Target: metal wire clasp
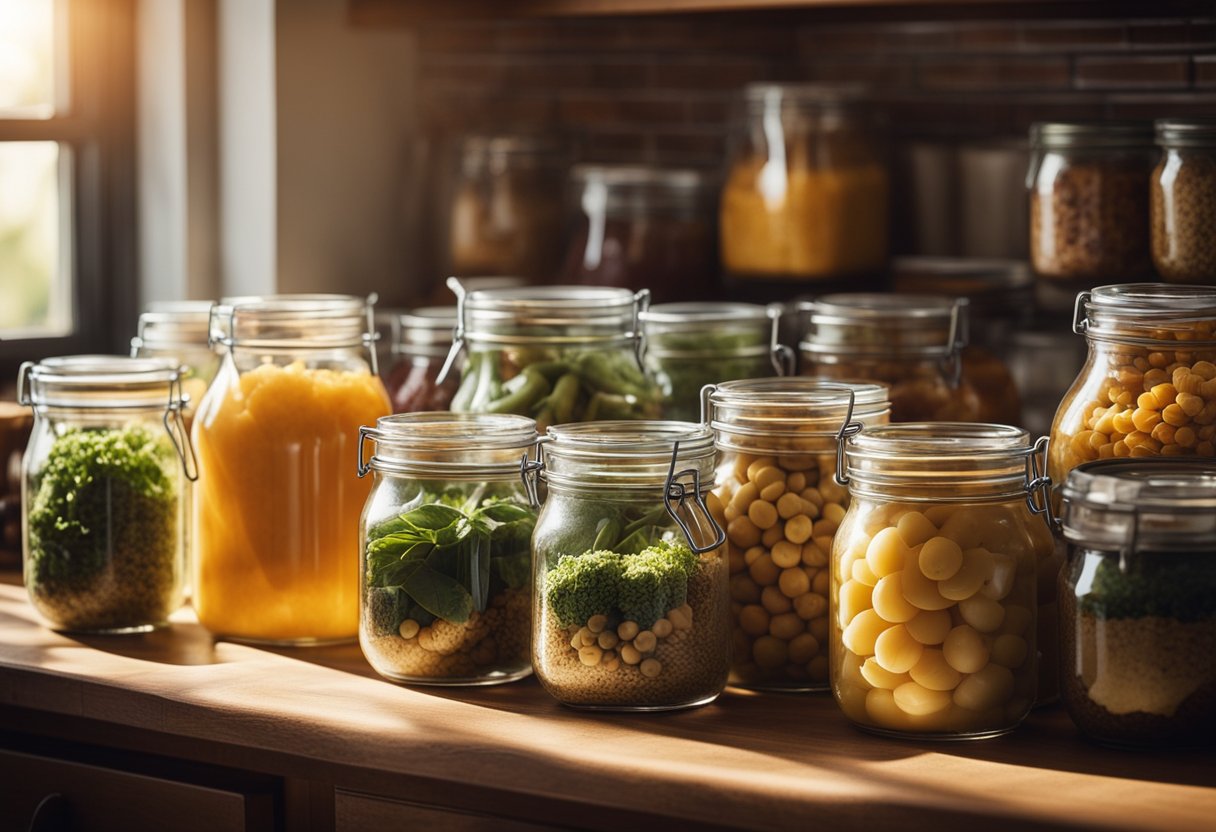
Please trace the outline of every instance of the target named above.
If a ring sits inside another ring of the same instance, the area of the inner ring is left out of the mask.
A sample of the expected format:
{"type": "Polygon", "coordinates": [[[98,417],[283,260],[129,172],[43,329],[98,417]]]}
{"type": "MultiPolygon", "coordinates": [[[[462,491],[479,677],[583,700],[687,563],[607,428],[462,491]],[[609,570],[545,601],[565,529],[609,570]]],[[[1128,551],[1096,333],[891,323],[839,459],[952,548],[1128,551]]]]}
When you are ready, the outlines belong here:
{"type": "Polygon", "coordinates": [[[1074,333],[1080,335],[1085,335],[1088,329],[1088,316],[1086,311],[1086,307],[1092,298],[1092,293],[1088,291],[1083,291],[1078,293],[1075,301],[1072,328],[1074,333]]]}
{"type": "Polygon", "coordinates": [[[833,475],[834,480],[838,485],[845,486],[849,483],[846,470],[846,449],[848,440],[862,431],[864,427],[862,423],[853,421],[853,416],[855,405],[855,393],[852,388],[848,388],[849,399],[845,417],[840,428],[837,433],[836,469],[833,475]]]}
{"type": "Polygon", "coordinates": [[[370,460],[365,463],[364,450],[365,442],[370,436],[373,440],[379,437],[379,432],[377,428],[362,425],[359,429],[359,436],[357,444],[357,474],[359,478],[363,478],[370,472],[371,468],[370,460]]]}
{"type": "Polygon", "coordinates": [[[1037,440],[1027,456],[1025,488],[1027,505],[1032,514],[1044,515],[1049,527],[1055,529],[1056,521],[1052,510],[1050,489],[1052,482],[1047,472],[1050,437],[1042,436],[1037,440]]]}
{"type": "Polygon", "coordinates": [[[465,316],[465,309],[467,290],[456,276],[449,276],[444,283],[455,295],[457,300],[456,324],[453,334],[452,345],[436,379],[436,385],[442,385],[453,368],[460,353],[463,348],[466,331],[465,316]]]}
{"type": "Polygon", "coordinates": [[[30,361],[26,361],[21,364],[19,370],[17,388],[18,403],[23,406],[32,406],[31,372],[36,367],[36,362],[30,361]]]}
{"type": "Polygon", "coordinates": [[[710,513],[701,494],[701,489],[699,472],[696,468],[683,469],[677,473],[675,469],[678,456],[679,444],[678,439],[673,446],[672,456],[664,492],[664,503],[667,511],[683,532],[693,552],[702,554],[716,550],[726,542],[726,533],[710,513]],[[714,542],[706,546],[698,546],[688,526],[677,511],[684,503],[688,495],[688,485],[679,479],[688,476],[692,476],[693,501],[700,508],[715,534],[714,542]]]}
{"type": "Polygon", "coordinates": [[[189,481],[194,482],[198,480],[197,460],[190,437],[186,430],[182,412],[187,400],[181,384],[182,372],[180,368],[170,384],[169,400],[163,419],[164,426],[182,463],[185,474],[189,481]]]}
{"type": "Polygon", "coordinates": [[[541,439],[534,445],[535,458],[530,458],[527,450],[522,453],[520,464],[520,477],[531,507],[540,508],[540,502],[538,480],[540,472],[545,467],[540,457],[541,439]]]}
{"type": "Polygon", "coordinates": [[[794,375],[796,355],[793,349],[780,343],[779,334],[780,320],[784,310],[781,304],[774,303],[766,306],[766,313],[771,322],[770,339],[770,361],[777,374],[782,377],[794,375]]]}

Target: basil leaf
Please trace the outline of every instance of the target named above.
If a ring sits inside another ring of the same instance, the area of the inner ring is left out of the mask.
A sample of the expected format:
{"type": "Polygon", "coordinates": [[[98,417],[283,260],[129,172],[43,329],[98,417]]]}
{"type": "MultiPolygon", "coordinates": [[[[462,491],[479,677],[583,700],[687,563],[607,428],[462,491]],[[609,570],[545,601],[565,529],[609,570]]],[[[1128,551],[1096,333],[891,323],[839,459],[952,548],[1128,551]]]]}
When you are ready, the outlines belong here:
{"type": "Polygon", "coordinates": [[[413,601],[425,610],[438,618],[454,623],[463,623],[468,620],[473,610],[473,597],[461,584],[451,577],[431,568],[424,563],[421,563],[403,583],[403,587],[413,601]]]}
{"type": "Polygon", "coordinates": [[[406,585],[414,574],[427,566],[424,559],[410,559],[408,560],[396,560],[385,564],[374,573],[374,585],[386,587],[394,587],[406,585]]]}
{"type": "Polygon", "coordinates": [[[534,515],[531,509],[509,502],[498,502],[487,505],[475,512],[474,516],[488,519],[500,524],[511,523],[530,518],[534,515]]]}
{"type": "Polygon", "coordinates": [[[463,513],[457,509],[449,506],[437,504],[427,504],[418,507],[402,515],[400,519],[415,529],[421,531],[440,531],[453,526],[465,518],[463,513]]]}

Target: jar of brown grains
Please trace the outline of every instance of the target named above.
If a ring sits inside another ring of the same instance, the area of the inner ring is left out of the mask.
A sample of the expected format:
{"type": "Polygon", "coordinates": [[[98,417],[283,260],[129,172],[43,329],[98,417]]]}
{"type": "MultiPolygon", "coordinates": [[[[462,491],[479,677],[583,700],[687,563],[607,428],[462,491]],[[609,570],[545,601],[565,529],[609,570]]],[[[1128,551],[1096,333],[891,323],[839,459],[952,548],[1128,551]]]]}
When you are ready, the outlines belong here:
{"type": "Polygon", "coordinates": [[[1079,124],[1075,123],[1035,123],[1030,130],[1032,154],[1027,183],[1030,193],[1030,256],[1037,275],[1052,280],[1091,282],[1140,278],[1151,272],[1148,226],[1148,178],[1152,163],[1151,131],[1146,123],[1079,124]]]}
{"type": "Polygon", "coordinates": [[[1163,152],[1150,180],[1150,212],[1153,266],[1165,281],[1183,283],[1211,283],[1216,281],[1216,179],[1216,119],[1168,119],[1156,121],[1156,140],[1163,152]]]}

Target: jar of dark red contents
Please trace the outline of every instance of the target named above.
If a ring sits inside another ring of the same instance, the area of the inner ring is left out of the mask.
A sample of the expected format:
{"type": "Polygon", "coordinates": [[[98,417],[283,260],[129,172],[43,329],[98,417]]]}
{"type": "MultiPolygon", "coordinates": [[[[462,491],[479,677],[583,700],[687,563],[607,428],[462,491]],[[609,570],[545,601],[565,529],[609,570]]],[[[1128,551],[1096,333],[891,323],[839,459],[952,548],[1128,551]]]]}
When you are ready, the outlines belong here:
{"type": "Polygon", "coordinates": [[[708,175],[692,170],[668,170],[646,167],[582,165],[574,168],[570,176],[577,201],[577,214],[561,277],[568,283],[628,288],[635,291],[648,288],[655,303],[707,298],[716,292],[717,262],[715,244],[715,182],[708,175]]]}
{"type": "Polygon", "coordinates": [[[396,316],[393,324],[392,367],[386,378],[386,386],[395,413],[447,410],[457,389],[457,377],[453,374],[439,384],[438,378],[446,357],[451,348],[456,321],[456,307],[423,307],[396,316]]]}

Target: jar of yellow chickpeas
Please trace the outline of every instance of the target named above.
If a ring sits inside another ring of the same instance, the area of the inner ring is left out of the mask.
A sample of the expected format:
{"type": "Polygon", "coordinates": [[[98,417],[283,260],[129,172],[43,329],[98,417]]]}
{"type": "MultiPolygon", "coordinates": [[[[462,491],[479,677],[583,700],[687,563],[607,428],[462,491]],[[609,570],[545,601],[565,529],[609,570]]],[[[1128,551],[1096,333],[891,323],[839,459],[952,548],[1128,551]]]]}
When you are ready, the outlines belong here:
{"type": "Polygon", "coordinates": [[[1047,521],[1049,479],[1042,474],[1045,441],[1032,445],[1025,430],[998,424],[921,423],[881,426],[866,430],[846,442],[844,467],[852,503],[835,536],[832,554],[830,660],[833,694],[849,719],[865,730],[888,735],[944,739],[983,738],[1007,733],[1019,724],[1036,700],[1036,572],[1039,562],[1051,556],[1054,544],[1047,521]]]}
{"type": "Polygon", "coordinates": [[[889,421],[890,407],[886,388],[879,384],[830,382],[808,378],[776,378],[725,382],[704,388],[704,415],[714,430],[718,452],[717,485],[707,502],[717,521],[727,530],[733,631],[732,684],[759,689],[790,691],[828,690],[828,623],[829,558],[835,533],[848,505],[848,491],[834,480],[840,443],[847,433],[889,421]]]}

